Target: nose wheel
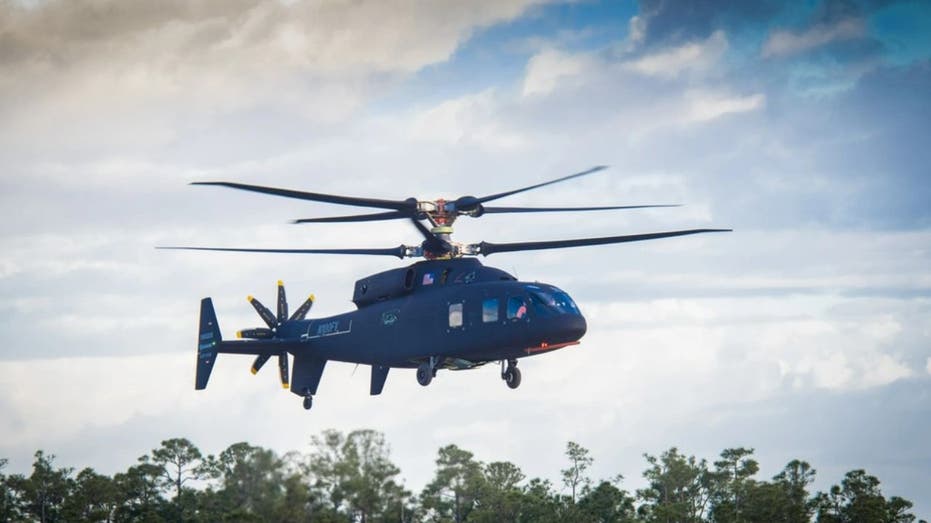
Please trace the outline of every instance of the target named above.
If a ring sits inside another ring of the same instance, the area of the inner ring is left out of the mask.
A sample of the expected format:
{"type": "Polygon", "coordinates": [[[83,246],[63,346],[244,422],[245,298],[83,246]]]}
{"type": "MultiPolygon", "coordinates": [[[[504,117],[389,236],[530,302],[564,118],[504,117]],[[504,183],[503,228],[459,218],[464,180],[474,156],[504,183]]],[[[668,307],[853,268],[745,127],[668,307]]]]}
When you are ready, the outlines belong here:
{"type": "Polygon", "coordinates": [[[313,404],[313,397],[312,395],[308,393],[303,398],[303,407],[305,410],[309,410],[312,408],[313,404]]]}
{"type": "Polygon", "coordinates": [[[506,368],[504,366],[505,362],[502,361],[502,378],[510,389],[515,389],[519,387],[521,382],[521,373],[517,366],[517,360],[508,360],[506,368]]]}

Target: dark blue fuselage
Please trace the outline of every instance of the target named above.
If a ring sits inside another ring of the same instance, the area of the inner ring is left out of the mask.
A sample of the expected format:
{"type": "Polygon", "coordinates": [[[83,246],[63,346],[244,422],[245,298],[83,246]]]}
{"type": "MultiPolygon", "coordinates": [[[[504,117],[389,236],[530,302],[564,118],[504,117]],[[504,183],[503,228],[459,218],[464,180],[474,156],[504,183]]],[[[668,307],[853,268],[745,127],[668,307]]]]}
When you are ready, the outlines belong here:
{"type": "Polygon", "coordinates": [[[585,320],[567,294],[548,284],[519,282],[505,272],[483,265],[473,258],[426,261],[371,277],[357,284],[357,298],[366,285],[379,286],[378,277],[397,279],[399,286],[382,285],[383,296],[376,296],[371,302],[358,298],[359,310],[330,317],[290,322],[278,334],[279,339],[288,341],[287,351],[297,356],[307,352],[320,359],[393,367],[416,367],[427,358],[440,357],[447,368],[467,368],[491,361],[521,358],[561,347],[579,340],[586,330],[585,320]]]}

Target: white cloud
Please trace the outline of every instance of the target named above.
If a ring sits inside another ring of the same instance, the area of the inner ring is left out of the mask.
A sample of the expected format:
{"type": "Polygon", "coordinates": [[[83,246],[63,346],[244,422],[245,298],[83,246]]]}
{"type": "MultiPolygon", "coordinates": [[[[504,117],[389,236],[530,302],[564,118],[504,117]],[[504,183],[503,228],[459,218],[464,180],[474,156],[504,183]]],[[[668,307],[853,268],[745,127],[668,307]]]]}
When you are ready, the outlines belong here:
{"type": "Polygon", "coordinates": [[[765,103],[765,95],[758,93],[746,96],[729,96],[723,93],[692,91],[686,94],[688,109],[684,116],[687,122],[703,122],[713,120],[726,115],[754,111],[763,107],[765,103]]]}
{"type": "Polygon", "coordinates": [[[717,30],[704,41],[688,43],[678,47],[660,51],[628,62],[623,66],[642,75],[670,78],[675,77],[685,72],[701,72],[710,70],[714,68],[729,46],[724,31],[717,30]]]}
{"type": "MultiPolygon", "coordinates": [[[[433,107],[417,112],[410,117],[409,129],[410,137],[416,140],[431,142],[439,142],[449,145],[468,145],[472,144],[491,149],[502,149],[517,148],[527,144],[526,140],[519,132],[507,129],[507,125],[497,114],[498,100],[493,89],[483,92],[445,101],[433,107]]],[[[389,127],[397,123],[390,123],[385,126],[389,127]]]]}
{"type": "Polygon", "coordinates": [[[549,94],[558,86],[563,87],[567,84],[571,85],[577,82],[578,78],[597,65],[594,59],[586,54],[572,54],[553,49],[547,49],[533,56],[528,62],[523,83],[522,96],[544,95],[549,94]]]}
{"type": "Polygon", "coordinates": [[[833,42],[858,38],[866,34],[866,27],[863,21],[858,19],[843,19],[831,25],[819,24],[800,32],[784,31],[773,31],[763,45],[761,53],[763,57],[775,57],[786,56],[801,53],[833,42]]]}

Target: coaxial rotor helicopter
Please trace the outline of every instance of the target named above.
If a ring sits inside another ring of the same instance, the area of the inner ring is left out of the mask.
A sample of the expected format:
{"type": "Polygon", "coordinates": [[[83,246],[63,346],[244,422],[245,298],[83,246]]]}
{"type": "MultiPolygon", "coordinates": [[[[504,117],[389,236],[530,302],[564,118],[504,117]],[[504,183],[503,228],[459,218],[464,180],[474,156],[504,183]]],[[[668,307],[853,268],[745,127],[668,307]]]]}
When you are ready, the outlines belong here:
{"type": "Polygon", "coordinates": [[[602,211],[676,206],[672,205],[632,205],[569,207],[504,207],[485,204],[513,195],[588,175],[607,168],[600,165],[587,170],[533,185],[480,197],[464,196],[454,199],[419,200],[415,198],[392,200],[326,194],[230,182],[195,182],[191,185],[217,186],[317,202],[382,209],[376,213],[294,220],[294,223],[332,223],[409,220],[424,238],[420,244],[385,248],[322,248],[288,249],[171,246],[159,249],[266,253],[369,255],[424,259],[411,265],[367,276],[356,281],[353,297],[357,310],[329,317],[306,319],[315,299],[312,295],[290,316],[283,283],[278,281],[277,309],[274,313],[250,295],[248,299],[267,326],[238,331],[238,341],[224,340],[220,331],[211,298],[201,300],[195,390],[205,389],[219,353],[255,355],[251,370],[255,375],[272,356],[277,356],[281,386],[302,397],[304,409],[311,409],[326,363],[331,360],[371,366],[370,395],[381,394],[390,368],[415,368],[418,383],[427,387],[441,369],[460,370],[473,369],[491,362],[501,363],[501,377],[512,390],[522,383],[517,360],[578,344],[588,325],[572,298],[559,288],[545,283],[520,281],[503,270],[482,265],[475,256],[507,252],[543,250],[622,243],[714,232],[727,232],[731,229],[692,229],[618,236],[507,243],[462,243],[451,240],[453,223],[462,215],[476,218],[490,214],[602,211]],[[295,358],[289,371],[289,355],[295,358]]]}

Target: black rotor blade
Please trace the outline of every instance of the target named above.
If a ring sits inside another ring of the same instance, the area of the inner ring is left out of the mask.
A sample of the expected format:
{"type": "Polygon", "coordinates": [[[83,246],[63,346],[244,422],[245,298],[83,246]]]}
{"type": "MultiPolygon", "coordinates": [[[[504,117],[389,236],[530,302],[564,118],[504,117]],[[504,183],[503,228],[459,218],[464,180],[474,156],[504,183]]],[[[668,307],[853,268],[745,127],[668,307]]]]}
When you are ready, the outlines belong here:
{"type": "Polygon", "coordinates": [[[277,293],[277,322],[280,324],[288,320],[288,306],[284,286],[282,280],[278,280],[277,285],[278,288],[277,293]]]}
{"type": "Polygon", "coordinates": [[[440,238],[414,217],[412,217],[411,221],[425,239],[424,246],[425,250],[438,255],[449,253],[452,249],[451,245],[446,241],[440,238]]]}
{"type": "Polygon", "coordinates": [[[340,223],[357,222],[382,221],[396,219],[404,219],[410,217],[413,211],[409,212],[397,211],[389,211],[389,212],[369,214],[331,217],[309,218],[297,219],[292,222],[296,224],[303,223],[340,223]]]}
{"type": "Polygon", "coordinates": [[[261,354],[256,357],[250,370],[253,375],[257,374],[257,373],[268,360],[271,355],[269,354],[261,354]]]}
{"type": "Polygon", "coordinates": [[[677,207],[682,206],[677,204],[663,204],[659,205],[641,205],[619,206],[572,207],[515,207],[483,206],[483,213],[523,213],[546,212],[562,212],[585,211],[615,210],[626,209],[658,208],[669,207],[677,207]]]}
{"type": "Polygon", "coordinates": [[[315,300],[315,297],[312,293],[304,302],[292,315],[289,319],[289,321],[299,320],[303,320],[313,305],[315,300]]]}
{"type": "Polygon", "coordinates": [[[376,249],[273,249],[251,248],[228,248],[206,247],[166,246],[158,247],[156,249],[175,250],[213,251],[228,252],[269,253],[302,254],[338,254],[361,255],[382,255],[395,256],[403,259],[407,253],[406,247],[402,245],[394,248],[376,249]]]}
{"type": "Polygon", "coordinates": [[[291,198],[337,204],[398,210],[416,209],[416,200],[390,200],[334,195],[262,186],[253,185],[231,182],[192,182],[191,185],[204,185],[219,186],[291,198]]]}
{"type": "Polygon", "coordinates": [[[282,387],[286,389],[289,388],[289,375],[288,352],[282,352],[278,354],[279,368],[279,375],[282,387]]]}
{"type": "Polygon", "coordinates": [[[495,253],[508,252],[553,249],[597,245],[621,243],[640,241],[679,236],[713,232],[730,232],[732,229],[694,229],[687,230],[642,234],[618,236],[546,241],[509,243],[499,244],[484,242],[478,243],[478,253],[487,256],[495,253]]]}
{"type": "Polygon", "coordinates": [[[248,295],[247,299],[270,329],[274,329],[277,325],[276,317],[269,309],[251,295],[248,295]]]}
{"type": "Polygon", "coordinates": [[[596,166],[584,171],[534,185],[513,190],[477,198],[477,203],[483,203],[526,191],[561,182],[597,172],[607,168],[607,166],[601,165],[600,166],[596,166]]]}

